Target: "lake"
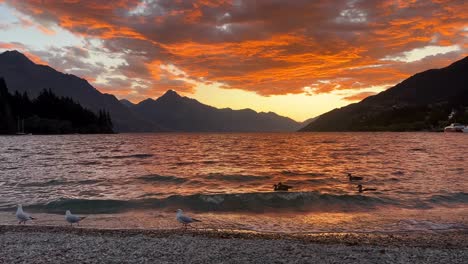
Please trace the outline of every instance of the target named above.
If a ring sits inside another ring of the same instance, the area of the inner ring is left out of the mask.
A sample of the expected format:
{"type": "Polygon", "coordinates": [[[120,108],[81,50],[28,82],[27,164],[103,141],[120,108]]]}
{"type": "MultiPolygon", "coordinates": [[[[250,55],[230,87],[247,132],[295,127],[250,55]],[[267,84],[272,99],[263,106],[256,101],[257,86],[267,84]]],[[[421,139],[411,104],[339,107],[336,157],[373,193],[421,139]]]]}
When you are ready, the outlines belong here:
{"type": "Polygon", "coordinates": [[[468,135],[452,133],[200,133],[164,133],[158,134],[72,135],[48,136],[0,136],[0,224],[17,224],[13,213],[17,203],[22,203],[26,211],[38,217],[37,223],[48,225],[64,225],[62,214],[68,209],[77,214],[89,215],[82,225],[92,227],[119,228],[178,228],[174,211],[180,207],[188,214],[204,220],[197,227],[211,229],[230,229],[250,231],[302,233],[313,232],[347,232],[426,231],[460,229],[468,229],[468,159],[466,150],[468,135]],[[289,192],[274,192],[272,185],[279,182],[293,186],[289,192]],[[361,193],[357,192],[357,184],[378,190],[361,193]],[[348,172],[365,179],[351,182],[346,176],[348,172]]]}

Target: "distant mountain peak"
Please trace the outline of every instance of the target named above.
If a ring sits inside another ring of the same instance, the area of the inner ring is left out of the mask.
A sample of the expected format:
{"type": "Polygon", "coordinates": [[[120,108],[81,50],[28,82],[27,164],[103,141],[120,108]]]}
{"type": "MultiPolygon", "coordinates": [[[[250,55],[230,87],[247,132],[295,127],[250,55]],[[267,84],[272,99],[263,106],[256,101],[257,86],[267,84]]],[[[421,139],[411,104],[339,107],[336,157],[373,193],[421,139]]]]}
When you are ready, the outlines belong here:
{"type": "Polygon", "coordinates": [[[22,53],[16,50],[8,50],[0,54],[0,57],[2,60],[6,60],[10,62],[14,62],[18,63],[19,62],[33,64],[33,62],[27,57],[22,53]]]}
{"type": "Polygon", "coordinates": [[[175,91],[171,89],[172,90],[167,90],[163,96],[161,96],[161,98],[166,97],[180,98],[181,96],[175,91]]]}
{"type": "Polygon", "coordinates": [[[118,101],[122,102],[121,103],[127,107],[132,107],[136,104],[134,104],[130,101],[126,99],[122,99],[118,101]]]}

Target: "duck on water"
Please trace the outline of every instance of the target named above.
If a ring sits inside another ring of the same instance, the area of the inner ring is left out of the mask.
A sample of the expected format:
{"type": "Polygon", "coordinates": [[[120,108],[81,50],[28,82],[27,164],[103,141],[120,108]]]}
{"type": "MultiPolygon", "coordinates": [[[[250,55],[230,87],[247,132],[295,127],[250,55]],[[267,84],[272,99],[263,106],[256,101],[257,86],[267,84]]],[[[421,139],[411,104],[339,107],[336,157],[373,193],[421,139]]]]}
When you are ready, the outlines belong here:
{"type": "Polygon", "coordinates": [[[363,180],[363,177],[355,176],[354,177],[351,173],[347,173],[347,175],[349,179],[349,181],[352,181],[363,180]]]}
{"type": "Polygon", "coordinates": [[[288,185],[282,184],[282,182],[277,183],[279,184],[274,184],[273,187],[274,187],[274,191],[287,191],[291,188],[293,187],[288,185]]]}
{"type": "Polygon", "coordinates": [[[362,188],[364,187],[360,184],[356,187],[358,187],[358,192],[361,193],[367,191],[375,191],[378,189],[374,188],[362,188]]]}

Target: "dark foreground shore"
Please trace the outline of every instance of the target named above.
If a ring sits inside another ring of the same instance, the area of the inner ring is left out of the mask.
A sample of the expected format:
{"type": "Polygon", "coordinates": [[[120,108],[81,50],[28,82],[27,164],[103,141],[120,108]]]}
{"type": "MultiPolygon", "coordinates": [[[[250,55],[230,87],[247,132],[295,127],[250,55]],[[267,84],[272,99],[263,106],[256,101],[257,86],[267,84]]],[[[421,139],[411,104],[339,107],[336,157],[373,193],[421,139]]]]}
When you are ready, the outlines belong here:
{"type": "Polygon", "coordinates": [[[360,233],[325,233],[304,235],[267,234],[205,230],[116,230],[37,226],[0,226],[0,263],[413,263],[467,263],[468,257],[468,231],[433,233],[364,234],[360,233]]]}

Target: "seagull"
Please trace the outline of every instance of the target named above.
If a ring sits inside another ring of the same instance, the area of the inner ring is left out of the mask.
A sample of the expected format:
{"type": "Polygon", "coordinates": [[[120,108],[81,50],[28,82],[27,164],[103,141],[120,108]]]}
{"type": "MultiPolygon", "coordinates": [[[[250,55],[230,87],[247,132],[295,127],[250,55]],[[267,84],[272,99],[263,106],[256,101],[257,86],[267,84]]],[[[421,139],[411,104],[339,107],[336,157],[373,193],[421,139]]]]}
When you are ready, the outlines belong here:
{"type": "Polygon", "coordinates": [[[185,229],[186,229],[188,225],[194,222],[201,222],[200,220],[186,216],[184,215],[182,210],[180,209],[179,209],[175,212],[177,212],[176,216],[176,220],[182,224],[184,225],[185,229]]]}
{"type": "Polygon", "coordinates": [[[26,224],[26,221],[30,220],[34,220],[35,218],[32,217],[28,214],[23,211],[22,206],[21,204],[18,204],[18,208],[16,213],[16,217],[19,221],[19,224],[24,223],[22,224],[26,224]]]}
{"type": "Polygon", "coordinates": [[[86,218],[87,217],[82,217],[75,215],[71,214],[70,210],[67,210],[65,216],[65,220],[70,223],[71,226],[73,226],[73,223],[77,223],[78,227],[80,221],[86,218]]]}
{"type": "Polygon", "coordinates": [[[349,172],[347,175],[349,179],[349,181],[362,180],[363,180],[363,177],[356,176],[352,176],[351,172],[350,174],[349,172]]]}

